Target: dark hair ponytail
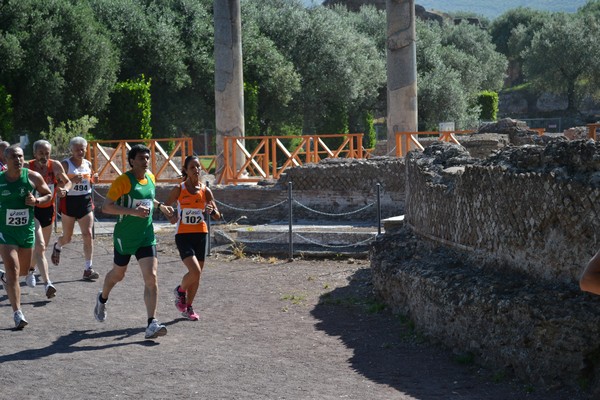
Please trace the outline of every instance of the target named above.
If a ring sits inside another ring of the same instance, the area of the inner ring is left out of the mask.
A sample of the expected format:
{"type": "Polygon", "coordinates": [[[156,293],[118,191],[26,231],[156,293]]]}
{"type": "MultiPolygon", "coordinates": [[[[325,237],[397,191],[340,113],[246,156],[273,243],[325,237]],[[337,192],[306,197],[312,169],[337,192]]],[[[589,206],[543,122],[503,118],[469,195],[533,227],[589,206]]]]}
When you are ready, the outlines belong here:
{"type": "Polygon", "coordinates": [[[195,159],[198,160],[199,160],[197,156],[193,155],[192,155],[185,157],[184,164],[182,170],[182,179],[185,180],[187,179],[187,174],[186,170],[188,167],[190,162],[195,159]]]}

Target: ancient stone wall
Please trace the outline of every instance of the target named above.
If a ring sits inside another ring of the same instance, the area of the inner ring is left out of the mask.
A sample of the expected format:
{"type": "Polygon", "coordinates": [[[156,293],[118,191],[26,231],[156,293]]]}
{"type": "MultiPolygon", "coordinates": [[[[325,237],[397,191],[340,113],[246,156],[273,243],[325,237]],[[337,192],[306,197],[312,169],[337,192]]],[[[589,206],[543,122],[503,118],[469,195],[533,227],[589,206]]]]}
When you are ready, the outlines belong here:
{"type": "Polygon", "coordinates": [[[386,233],[378,238],[371,251],[375,292],[396,311],[409,316],[419,330],[447,345],[459,354],[468,354],[493,370],[506,371],[528,381],[540,382],[548,385],[563,384],[588,389],[593,398],[600,396],[600,349],[597,339],[600,335],[600,297],[579,291],[577,279],[588,261],[600,246],[600,146],[594,141],[557,139],[541,146],[506,147],[484,161],[473,158],[462,147],[444,143],[431,144],[423,153],[411,152],[406,159],[407,193],[404,223],[396,232],[386,227],[386,233]]]}
{"type": "Polygon", "coordinates": [[[546,146],[532,146],[508,148],[484,162],[476,162],[454,145],[434,145],[422,153],[411,153],[407,160],[408,196],[406,206],[406,220],[418,233],[442,242],[485,253],[526,273],[545,280],[576,281],[586,263],[600,246],[598,234],[600,230],[600,193],[597,170],[600,165],[600,147],[594,142],[578,141],[572,142],[558,141],[546,146]]]}
{"type": "Polygon", "coordinates": [[[476,363],[485,365],[494,374],[510,378],[516,376],[526,381],[544,385],[548,388],[565,385],[587,390],[597,398],[600,394],[600,366],[598,338],[600,334],[600,298],[581,292],[575,284],[541,281],[522,272],[516,271],[507,265],[496,265],[482,254],[441,245],[422,239],[409,229],[403,228],[396,232],[383,234],[376,241],[371,252],[374,285],[376,292],[396,312],[410,317],[418,331],[446,345],[456,354],[473,359],[476,363]]]}

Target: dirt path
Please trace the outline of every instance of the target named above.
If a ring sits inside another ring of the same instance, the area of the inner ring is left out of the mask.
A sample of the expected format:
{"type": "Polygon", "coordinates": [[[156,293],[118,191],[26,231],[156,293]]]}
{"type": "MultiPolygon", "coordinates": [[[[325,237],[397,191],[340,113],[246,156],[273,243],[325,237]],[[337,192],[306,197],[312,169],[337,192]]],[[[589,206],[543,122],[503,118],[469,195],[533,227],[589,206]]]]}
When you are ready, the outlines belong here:
{"type": "MultiPolygon", "coordinates": [[[[41,286],[31,289],[23,285],[23,309],[30,323],[23,331],[14,331],[10,306],[4,290],[0,290],[0,399],[161,399],[171,398],[234,399],[541,399],[547,400],[578,399],[574,393],[547,390],[512,382],[498,374],[461,363],[451,353],[425,341],[412,331],[409,323],[386,312],[371,296],[370,272],[367,260],[303,260],[249,259],[233,260],[227,255],[217,254],[208,259],[196,308],[202,316],[200,322],[191,322],[179,317],[172,300],[171,291],[178,283],[184,268],[177,256],[171,234],[160,234],[159,265],[160,293],[158,318],[168,326],[168,335],[155,341],[144,340],[145,313],[141,275],[135,261],[130,265],[128,275],[112,292],[108,305],[108,320],[102,324],[95,321],[92,314],[95,296],[101,285],[80,280],[82,270],[81,243],[78,238],[63,250],[63,264],[50,270],[58,291],[56,299],[46,300],[41,286]]],[[[99,236],[96,240],[95,268],[103,275],[112,263],[112,245],[108,236],[99,236]]]]}

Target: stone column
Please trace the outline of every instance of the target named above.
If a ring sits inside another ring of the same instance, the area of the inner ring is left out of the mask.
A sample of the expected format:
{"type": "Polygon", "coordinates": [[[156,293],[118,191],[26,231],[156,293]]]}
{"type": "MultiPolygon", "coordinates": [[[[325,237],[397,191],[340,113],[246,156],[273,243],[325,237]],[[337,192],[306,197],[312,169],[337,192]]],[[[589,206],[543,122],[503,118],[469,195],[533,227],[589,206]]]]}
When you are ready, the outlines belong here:
{"type": "MultiPolygon", "coordinates": [[[[214,50],[215,66],[215,107],[216,129],[216,149],[217,153],[216,172],[217,182],[222,178],[225,156],[231,161],[233,156],[230,148],[228,154],[224,154],[224,136],[231,136],[244,137],[244,111],[241,30],[240,0],[214,0],[213,4],[214,12],[214,38],[215,46],[214,50]]],[[[243,155],[239,150],[236,154],[237,169],[243,164],[243,155]]]]}
{"type": "Polygon", "coordinates": [[[395,146],[395,132],[414,132],[418,131],[417,86],[415,11],[414,0],[386,0],[387,24],[387,150],[393,154],[395,146]]]}

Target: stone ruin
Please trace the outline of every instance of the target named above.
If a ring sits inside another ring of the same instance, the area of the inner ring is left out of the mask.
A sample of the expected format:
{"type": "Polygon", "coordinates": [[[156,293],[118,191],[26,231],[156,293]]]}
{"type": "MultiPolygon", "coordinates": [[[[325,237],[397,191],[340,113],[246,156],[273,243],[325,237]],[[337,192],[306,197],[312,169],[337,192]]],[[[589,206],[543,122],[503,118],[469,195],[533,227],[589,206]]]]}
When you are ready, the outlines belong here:
{"type": "MultiPolygon", "coordinates": [[[[570,128],[561,133],[551,133],[545,132],[542,136],[537,129],[530,129],[525,121],[509,118],[505,118],[495,122],[482,124],[475,133],[457,135],[457,138],[460,143],[469,153],[473,157],[482,159],[489,156],[498,150],[508,146],[539,145],[544,145],[550,142],[559,140],[576,140],[588,138],[588,128],[584,126],[570,128]]],[[[439,142],[439,138],[418,138],[422,145],[426,147],[433,143],[439,142]]]]}
{"type": "Polygon", "coordinates": [[[263,181],[256,185],[240,185],[236,187],[215,186],[213,192],[219,201],[237,207],[227,209],[228,218],[235,219],[244,216],[245,223],[254,224],[270,223],[288,221],[289,213],[287,205],[271,209],[263,213],[248,213],[238,209],[258,209],[287,200],[288,196],[288,183],[292,182],[293,196],[294,200],[314,210],[340,216],[334,217],[308,211],[296,206],[293,215],[295,221],[318,223],[337,223],[351,221],[375,225],[377,220],[377,210],[374,205],[357,214],[353,212],[377,201],[377,184],[380,184],[380,198],[383,219],[404,212],[405,186],[404,159],[388,157],[376,157],[368,160],[337,158],[325,159],[318,163],[311,163],[289,169],[276,181],[263,181]]]}
{"type": "Polygon", "coordinates": [[[475,159],[461,146],[438,142],[427,147],[424,152],[411,152],[406,158],[406,200],[404,221],[378,238],[370,253],[376,293],[395,310],[410,317],[419,330],[451,347],[457,353],[470,355],[481,364],[526,380],[551,385],[566,385],[586,388],[595,395],[600,393],[600,297],[581,292],[578,286],[578,277],[588,261],[600,247],[600,144],[593,141],[556,139],[544,145],[511,146],[495,151],[491,158],[475,159]]]}

